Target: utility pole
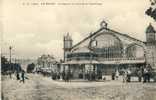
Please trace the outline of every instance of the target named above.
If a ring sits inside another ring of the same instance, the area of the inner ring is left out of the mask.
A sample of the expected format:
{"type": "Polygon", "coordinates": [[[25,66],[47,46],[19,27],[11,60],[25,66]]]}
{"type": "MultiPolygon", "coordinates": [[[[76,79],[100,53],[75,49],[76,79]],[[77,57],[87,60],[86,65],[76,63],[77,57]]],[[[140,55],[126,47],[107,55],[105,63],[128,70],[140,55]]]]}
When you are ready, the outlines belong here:
{"type": "Polygon", "coordinates": [[[92,50],[91,52],[92,44],[92,32],[90,33],[90,37],[89,50],[90,56],[90,60],[89,73],[89,79],[91,82],[92,78],[92,65],[93,67],[92,62],[92,50]]]}
{"type": "Polygon", "coordinates": [[[13,46],[9,46],[10,58],[10,71],[9,74],[11,79],[12,77],[11,78],[12,70],[11,72],[12,69],[11,66],[12,68],[11,64],[12,66],[11,61],[11,55],[12,51],[11,53],[12,47],[13,46]]]}

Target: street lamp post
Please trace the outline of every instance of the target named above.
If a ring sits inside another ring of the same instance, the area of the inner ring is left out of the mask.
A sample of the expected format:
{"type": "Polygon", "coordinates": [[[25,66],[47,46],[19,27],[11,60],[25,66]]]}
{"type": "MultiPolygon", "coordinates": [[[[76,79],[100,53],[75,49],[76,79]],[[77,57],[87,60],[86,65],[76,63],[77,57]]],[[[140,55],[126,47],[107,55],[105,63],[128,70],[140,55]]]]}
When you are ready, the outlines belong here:
{"type": "Polygon", "coordinates": [[[155,66],[154,59],[155,61],[154,54],[152,51],[152,59],[153,65],[152,63],[153,67],[152,65],[153,69],[155,66]]]}
{"type": "Polygon", "coordinates": [[[11,56],[12,51],[10,50],[12,50],[12,46],[9,46],[10,58],[10,73],[9,71],[10,78],[12,78],[11,74],[12,74],[11,70],[12,70],[11,66],[12,68],[11,64],[12,66],[11,62],[11,58],[12,54],[11,56]]]}
{"type": "MultiPolygon", "coordinates": [[[[90,38],[89,49],[90,53],[89,51],[90,55],[90,62],[89,66],[90,64],[89,69],[89,80],[91,80],[91,75],[92,77],[91,73],[92,65],[92,53],[91,55],[92,51],[91,53],[92,43],[92,38],[90,38]]],[[[93,33],[90,33],[90,37],[92,34],[93,33]]]]}

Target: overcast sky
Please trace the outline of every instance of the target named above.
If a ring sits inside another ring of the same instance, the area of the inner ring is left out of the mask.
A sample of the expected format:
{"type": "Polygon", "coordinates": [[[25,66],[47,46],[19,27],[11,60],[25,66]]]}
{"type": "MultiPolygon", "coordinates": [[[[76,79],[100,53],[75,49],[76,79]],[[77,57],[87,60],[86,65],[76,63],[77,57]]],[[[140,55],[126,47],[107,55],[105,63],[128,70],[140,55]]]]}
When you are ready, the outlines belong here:
{"type": "Polygon", "coordinates": [[[150,6],[149,0],[1,0],[2,9],[2,13],[1,17],[2,19],[3,31],[4,43],[3,50],[4,54],[8,54],[8,46],[11,45],[13,46],[13,51],[14,57],[22,58],[36,58],[42,54],[54,54],[56,58],[61,58],[63,55],[63,35],[69,32],[74,40],[74,44],[78,42],[84,38],[89,35],[90,32],[93,32],[99,29],[99,24],[104,18],[108,23],[108,27],[115,30],[125,34],[129,34],[131,36],[141,40],[145,40],[145,30],[150,21],[154,23],[152,19],[144,14],[146,9],[150,6]],[[102,5],[88,5],[84,6],[80,5],[74,6],[76,5],[68,5],[64,6],[60,5],[49,5],[45,6],[41,5],[32,5],[26,6],[21,3],[43,2],[53,3],[60,2],[95,2],[102,3],[102,5]]]}

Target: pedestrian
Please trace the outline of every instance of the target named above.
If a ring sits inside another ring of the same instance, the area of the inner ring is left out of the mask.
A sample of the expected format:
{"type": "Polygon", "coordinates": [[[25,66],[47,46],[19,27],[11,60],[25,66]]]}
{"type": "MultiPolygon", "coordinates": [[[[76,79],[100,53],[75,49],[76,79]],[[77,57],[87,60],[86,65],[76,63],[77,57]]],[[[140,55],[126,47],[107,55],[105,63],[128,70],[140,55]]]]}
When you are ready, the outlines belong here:
{"type": "MultiPolygon", "coordinates": [[[[98,75],[98,79],[101,80],[102,78],[102,71],[99,70],[98,75]]],[[[115,72],[114,74],[114,81],[115,79],[115,72]]]]}
{"type": "Polygon", "coordinates": [[[140,68],[137,73],[139,83],[140,82],[142,81],[142,70],[140,68]]]}
{"type": "Polygon", "coordinates": [[[112,80],[115,80],[115,72],[112,72],[112,80]]]}
{"type": "Polygon", "coordinates": [[[150,82],[150,79],[151,75],[150,77],[151,66],[149,64],[145,66],[147,67],[144,68],[144,81],[142,82],[147,83],[145,82],[150,82]]]}
{"type": "Polygon", "coordinates": [[[63,71],[62,74],[62,78],[65,82],[65,71],[63,71]]]}
{"type": "Polygon", "coordinates": [[[131,71],[128,67],[127,72],[127,82],[131,82],[131,71]]]}
{"type": "Polygon", "coordinates": [[[147,81],[150,82],[151,74],[151,68],[152,68],[150,64],[148,64],[147,69],[148,73],[147,74],[147,81]]]}
{"type": "Polygon", "coordinates": [[[144,81],[143,82],[145,83],[150,81],[149,70],[149,65],[147,64],[144,69],[144,81]]]}
{"type": "Polygon", "coordinates": [[[23,80],[19,81],[25,83],[25,71],[23,69],[21,73],[21,79],[23,80]]]}
{"type": "Polygon", "coordinates": [[[57,78],[59,81],[60,77],[60,72],[57,72],[57,78]]]}
{"type": "Polygon", "coordinates": [[[66,71],[65,74],[65,82],[68,82],[68,71],[66,71]]]}
{"type": "Polygon", "coordinates": [[[53,79],[53,71],[51,71],[51,79],[53,79]]]}
{"type": "Polygon", "coordinates": [[[20,80],[19,72],[16,72],[16,76],[17,80],[20,80]]]}
{"type": "Polygon", "coordinates": [[[10,69],[9,74],[10,79],[12,79],[12,73],[10,69]]]}
{"type": "Polygon", "coordinates": [[[127,74],[128,74],[127,70],[124,70],[123,73],[123,83],[127,82],[127,74]]]}
{"type": "Polygon", "coordinates": [[[116,74],[115,77],[116,75],[116,80],[118,80],[119,76],[119,72],[120,71],[116,70],[116,74]]]}
{"type": "Polygon", "coordinates": [[[96,74],[94,70],[92,73],[92,81],[95,81],[96,79],[96,74]]]}

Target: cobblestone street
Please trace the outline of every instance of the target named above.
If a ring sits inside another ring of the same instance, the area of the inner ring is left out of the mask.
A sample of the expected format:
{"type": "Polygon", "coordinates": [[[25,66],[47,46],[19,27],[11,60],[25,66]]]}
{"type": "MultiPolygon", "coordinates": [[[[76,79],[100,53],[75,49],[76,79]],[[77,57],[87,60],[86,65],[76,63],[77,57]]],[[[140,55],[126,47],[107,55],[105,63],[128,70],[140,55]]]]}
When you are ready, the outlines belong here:
{"type": "Polygon", "coordinates": [[[24,84],[19,82],[15,79],[10,79],[8,78],[2,81],[3,100],[156,100],[156,84],[154,83],[146,83],[146,84],[134,82],[135,83],[123,83],[119,81],[115,81],[97,82],[71,82],[67,83],[60,81],[54,81],[49,78],[40,76],[41,75],[34,75],[30,74],[26,76],[30,77],[29,78],[24,84]]]}

